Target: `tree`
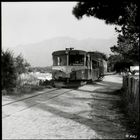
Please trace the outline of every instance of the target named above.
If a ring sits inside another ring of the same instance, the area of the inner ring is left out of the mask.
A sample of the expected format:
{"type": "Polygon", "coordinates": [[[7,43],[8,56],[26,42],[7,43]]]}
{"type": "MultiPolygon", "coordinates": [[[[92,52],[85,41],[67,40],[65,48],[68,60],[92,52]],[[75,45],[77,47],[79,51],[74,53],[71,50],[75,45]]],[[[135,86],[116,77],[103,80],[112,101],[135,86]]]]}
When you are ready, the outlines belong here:
{"type": "Polygon", "coordinates": [[[21,56],[23,55],[19,55],[16,57],[14,57],[13,52],[9,50],[5,50],[7,51],[2,51],[1,58],[2,65],[1,69],[2,81],[1,80],[2,89],[9,90],[15,87],[16,87],[17,83],[17,81],[19,74],[26,72],[26,68],[30,66],[28,62],[21,56]]]}
{"type": "MultiPolygon", "coordinates": [[[[138,5],[138,0],[123,0],[119,1],[115,0],[91,0],[93,1],[83,2],[78,2],[76,6],[74,7],[72,13],[77,17],[75,18],[81,19],[84,15],[89,16],[93,16],[99,19],[106,20],[104,21],[108,24],[124,25],[127,21],[126,19],[127,15],[126,7],[127,7],[132,4],[137,5],[138,5]]],[[[136,24],[137,26],[139,25],[138,14],[137,12],[136,20],[136,24]]]]}
{"type": "Polygon", "coordinates": [[[4,51],[6,52],[2,51],[1,58],[2,68],[1,66],[2,81],[1,80],[2,84],[1,82],[2,85],[2,89],[9,89],[15,87],[16,83],[17,76],[16,73],[16,69],[15,67],[13,53],[10,51],[8,50],[4,51]]]}
{"type": "Polygon", "coordinates": [[[126,9],[127,13],[126,24],[123,25],[121,29],[122,30],[118,30],[116,27],[116,31],[119,33],[118,37],[117,46],[115,46],[111,47],[111,51],[115,53],[120,54],[122,55],[125,61],[130,61],[134,63],[134,64],[138,64],[139,62],[139,34],[138,30],[139,32],[139,27],[135,25],[136,17],[137,6],[132,4],[131,3],[130,7],[127,7],[126,9]]]}
{"type": "Polygon", "coordinates": [[[108,67],[108,71],[115,71],[115,66],[116,62],[118,62],[121,58],[121,56],[117,55],[110,55],[108,59],[108,65],[107,63],[108,67]]]}
{"type": "Polygon", "coordinates": [[[15,65],[17,74],[21,74],[26,72],[28,67],[31,65],[25,60],[21,54],[19,55],[15,58],[15,65]]]}
{"type": "Polygon", "coordinates": [[[133,63],[130,61],[125,61],[122,56],[123,55],[110,55],[108,59],[108,70],[110,71],[114,71],[119,72],[126,71],[126,69],[129,69],[131,65],[132,67],[133,63]]]}
{"type": "Polygon", "coordinates": [[[115,46],[111,47],[111,51],[119,55],[123,58],[123,61],[130,61],[134,63],[139,63],[139,29],[138,10],[138,1],[136,0],[124,0],[120,1],[108,0],[92,0],[94,1],[86,2],[78,2],[76,6],[73,9],[73,14],[79,19],[81,19],[84,15],[89,16],[93,16],[100,19],[105,20],[106,23],[108,24],[112,24],[119,25],[121,29],[116,28],[116,30],[119,34],[118,37],[117,46],[115,46]]]}

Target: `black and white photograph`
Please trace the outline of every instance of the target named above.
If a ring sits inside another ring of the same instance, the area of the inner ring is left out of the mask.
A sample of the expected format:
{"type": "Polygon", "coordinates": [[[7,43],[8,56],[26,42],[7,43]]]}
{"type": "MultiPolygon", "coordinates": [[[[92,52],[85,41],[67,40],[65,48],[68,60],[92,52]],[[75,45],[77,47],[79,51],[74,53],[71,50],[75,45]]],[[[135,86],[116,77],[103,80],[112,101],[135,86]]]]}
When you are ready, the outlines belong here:
{"type": "Polygon", "coordinates": [[[39,139],[139,139],[139,47],[139,35],[138,4],[137,0],[93,0],[89,1],[13,1],[1,1],[1,80],[2,112],[2,140],[39,139]]]}

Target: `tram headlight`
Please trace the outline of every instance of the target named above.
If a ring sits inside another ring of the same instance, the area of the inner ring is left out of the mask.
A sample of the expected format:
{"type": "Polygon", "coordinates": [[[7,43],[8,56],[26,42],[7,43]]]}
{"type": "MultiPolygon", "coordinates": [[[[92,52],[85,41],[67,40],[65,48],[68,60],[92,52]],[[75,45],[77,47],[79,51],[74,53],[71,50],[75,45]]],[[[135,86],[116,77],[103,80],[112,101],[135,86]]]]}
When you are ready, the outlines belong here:
{"type": "Polygon", "coordinates": [[[80,72],[83,74],[86,72],[83,70],[80,72]]]}

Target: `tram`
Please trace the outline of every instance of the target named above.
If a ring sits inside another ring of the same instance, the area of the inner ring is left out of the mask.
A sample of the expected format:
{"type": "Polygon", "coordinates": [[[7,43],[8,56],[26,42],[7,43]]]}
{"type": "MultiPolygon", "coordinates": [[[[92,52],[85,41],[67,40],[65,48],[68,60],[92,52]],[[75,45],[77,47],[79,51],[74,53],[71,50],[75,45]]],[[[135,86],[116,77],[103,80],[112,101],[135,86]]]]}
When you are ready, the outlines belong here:
{"type": "Polygon", "coordinates": [[[67,48],[64,50],[54,51],[52,54],[53,60],[52,73],[52,77],[54,81],[54,86],[56,86],[58,85],[62,87],[71,86],[69,85],[80,83],[80,84],[84,82],[90,81],[101,80],[104,76],[104,75],[107,70],[107,63],[104,59],[98,58],[95,54],[95,52],[88,52],[81,50],[75,50],[72,48],[67,48]]]}

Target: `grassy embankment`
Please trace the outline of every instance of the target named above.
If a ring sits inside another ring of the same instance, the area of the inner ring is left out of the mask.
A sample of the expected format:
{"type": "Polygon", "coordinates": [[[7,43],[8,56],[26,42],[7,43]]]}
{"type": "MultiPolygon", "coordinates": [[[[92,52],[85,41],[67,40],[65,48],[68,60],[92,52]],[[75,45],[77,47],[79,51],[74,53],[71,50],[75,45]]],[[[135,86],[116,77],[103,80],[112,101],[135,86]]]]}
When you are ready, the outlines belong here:
{"type": "Polygon", "coordinates": [[[27,73],[29,74],[22,74],[18,77],[16,87],[6,90],[3,90],[2,93],[4,95],[15,95],[28,94],[34,92],[32,91],[37,91],[47,88],[51,88],[52,86],[52,80],[50,80],[44,79],[46,78],[42,76],[41,78],[43,79],[39,79],[37,75],[34,73],[30,74],[32,73],[27,73]]]}

